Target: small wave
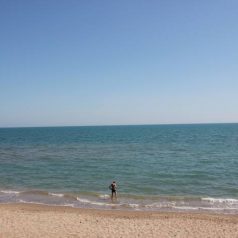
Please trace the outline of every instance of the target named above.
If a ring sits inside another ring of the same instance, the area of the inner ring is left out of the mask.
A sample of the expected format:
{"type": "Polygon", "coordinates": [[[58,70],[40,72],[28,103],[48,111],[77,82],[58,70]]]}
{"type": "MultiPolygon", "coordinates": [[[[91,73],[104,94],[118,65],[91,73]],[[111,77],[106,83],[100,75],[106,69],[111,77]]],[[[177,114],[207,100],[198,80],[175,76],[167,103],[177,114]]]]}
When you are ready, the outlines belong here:
{"type": "Polygon", "coordinates": [[[52,196],[63,197],[64,197],[64,194],[56,193],[49,193],[51,192],[47,193],[52,196]]]}
{"type": "Polygon", "coordinates": [[[1,193],[10,194],[17,194],[22,193],[20,191],[6,190],[2,190],[0,191],[1,193]]]}
{"type": "Polygon", "coordinates": [[[137,211],[139,211],[143,209],[143,206],[139,205],[141,204],[131,203],[124,203],[120,205],[121,207],[122,208],[127,209],[131,209],[137,211]]]}
{"type": "Polygon", "coordinates": [[[77,201],[79,201],[79,202],[93,205],[102,206],[120,206],[120,204],[105,203],[101,202],[91,201],[87,199],[77,197],[77,201]]]}
{"type": "Polygon", "coordinates": [[[138,204],[130,203],[126,205],[129,207],[133,208],[137,208],[141,205],[138,204]]]}
{"type": "Polygon", "coordinates": [[[21,203],[25,203],[29,204],[27,203],[31,204],[35,204],[44,205],[49,205],[47,204],[42,203],[40,202],[36,202],[26,201],[21,199],[17,202],[21,203]]]}
{"type": "Polygon", "coordinates": [[[207,201],[211,203],[223,203],[234,204],[238,204],[238,200],[237,199],[227,198],[228,199],[222,198],[216,198],[206,197],[208,198],[204,198],[200,199],[203,201],[207,201]]]}
{"type": "Polygon", "coordinates": [[[77,197],[77,201],[79,201],[85,203],[90,203],[90,201],[89,200],[77,197]]]}
{"type": "Polygon", "coordinates": [[[101,199],[105,199],[105,200],[110,198],[111,197],[107,194],[103,194],[99,195],[100,200],[101,199]]]}
{"type": "Polygon", "coordinates": [[[49,204],[40,202],[36,202],[26,201],[21,199],[17,202],[21,203],[30,204],[42,205],[51,206],[62,206],[71,207],[75,207],[74,204],[69,203],[61,204],[49,204]]]}
{"type": "Polygon", "coordinates": [[[146,208],[172,208],[177,204],[174,202],[168,202],[166,203],[154,203],[145,205],[146,208]]]}
{"type": "Polygon", "coordinates": [[[234,208],[228,208],[212,207],[181,207],[178,206],[174,207],[175,209],[182,210],[196,210],[211,211],[227,211],[225,210],[230,211],[228,210],[233,211],[234,211],[238,210],[238,209],[234,208]]]}

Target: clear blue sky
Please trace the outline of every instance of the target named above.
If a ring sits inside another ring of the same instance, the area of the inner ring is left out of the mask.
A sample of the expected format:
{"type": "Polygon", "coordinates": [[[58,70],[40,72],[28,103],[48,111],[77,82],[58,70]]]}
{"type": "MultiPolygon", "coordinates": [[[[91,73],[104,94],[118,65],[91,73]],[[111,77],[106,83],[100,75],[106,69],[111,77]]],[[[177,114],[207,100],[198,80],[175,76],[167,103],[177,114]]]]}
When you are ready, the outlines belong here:
{"type": "Polygon", "coordinates": [[[112,1],[96,0],[92,1],[64,0],[0,0],[0,127],[19,126],[99,125],[112,124],[145,124],[178,123],[233,122],[238,122],[238,0],[203,0],[199,1],[181,0],[130,0],[112,1]]]}

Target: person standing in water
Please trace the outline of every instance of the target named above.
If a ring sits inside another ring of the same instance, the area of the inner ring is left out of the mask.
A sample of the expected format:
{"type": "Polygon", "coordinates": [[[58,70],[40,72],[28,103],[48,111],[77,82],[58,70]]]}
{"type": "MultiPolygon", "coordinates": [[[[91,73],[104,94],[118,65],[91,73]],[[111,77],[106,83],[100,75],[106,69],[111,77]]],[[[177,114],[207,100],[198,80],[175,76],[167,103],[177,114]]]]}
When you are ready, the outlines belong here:
{"type": "Polygon", "coordinates": [[[117,197],[117,190],[116,192],[117,186],[115,181],[113,181],[111,185],[110,184],[109,188],[111,191],[111,199],[113,199],[114,195],[116,199],[117,197]]]}

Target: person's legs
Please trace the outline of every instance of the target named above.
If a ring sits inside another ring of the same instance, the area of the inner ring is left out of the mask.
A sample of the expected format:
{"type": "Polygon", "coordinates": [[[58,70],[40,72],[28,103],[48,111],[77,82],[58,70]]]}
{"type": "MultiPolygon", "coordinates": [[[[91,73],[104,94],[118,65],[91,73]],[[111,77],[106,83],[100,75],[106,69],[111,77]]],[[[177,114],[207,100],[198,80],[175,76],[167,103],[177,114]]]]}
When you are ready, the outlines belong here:
{"type": "Polygon", "coordinates": [[[115,199],[117,196],[116,190],[112,190],[111,197],[112,200],[115,195],[115,199]]]}

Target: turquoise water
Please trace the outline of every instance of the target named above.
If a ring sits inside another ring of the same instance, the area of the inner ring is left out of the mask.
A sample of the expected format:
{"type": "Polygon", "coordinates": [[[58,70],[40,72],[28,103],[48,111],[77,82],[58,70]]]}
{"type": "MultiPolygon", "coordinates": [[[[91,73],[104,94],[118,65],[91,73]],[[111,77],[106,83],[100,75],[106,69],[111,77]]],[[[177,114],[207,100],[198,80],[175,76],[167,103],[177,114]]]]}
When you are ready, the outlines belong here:
{"type": "Polygon", "coordinates": [[[75,127],[16,128],[0,128],[0,202],[29,202],[71,206],[76,207],[93,207],[107,209],[160,210],[182,211],[187,210],[212,211],[226,213],[238,213],[238,124],[205,124],[201,125],[170,125],[75,127]],[[116,180],[118,187],[118,201],[112,201],[109,197],[110,192],[108,187],[112,180],[116,180]]]}

